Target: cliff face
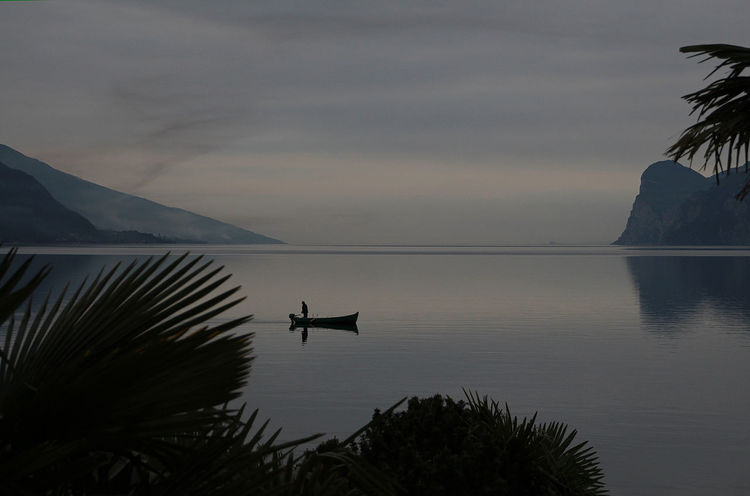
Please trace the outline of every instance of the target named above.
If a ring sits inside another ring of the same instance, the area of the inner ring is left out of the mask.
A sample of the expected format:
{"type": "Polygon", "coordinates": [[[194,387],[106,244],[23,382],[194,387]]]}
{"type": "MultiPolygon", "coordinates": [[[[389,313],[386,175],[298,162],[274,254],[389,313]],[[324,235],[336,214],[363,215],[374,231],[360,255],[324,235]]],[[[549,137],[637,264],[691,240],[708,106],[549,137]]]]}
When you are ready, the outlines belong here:
{"type": "Polygon", "coordinates": [[[743,245],[750,244],[750,207],[747,202],[738,202],[734,197],[747,179],[744,173],[721,175],[718,187],[714,177],[706,177],[673,161],[663,161],[652,164],[642,173],[640,191],[635,200],[624,231],[614,244],[627,245],[743,245]]]}

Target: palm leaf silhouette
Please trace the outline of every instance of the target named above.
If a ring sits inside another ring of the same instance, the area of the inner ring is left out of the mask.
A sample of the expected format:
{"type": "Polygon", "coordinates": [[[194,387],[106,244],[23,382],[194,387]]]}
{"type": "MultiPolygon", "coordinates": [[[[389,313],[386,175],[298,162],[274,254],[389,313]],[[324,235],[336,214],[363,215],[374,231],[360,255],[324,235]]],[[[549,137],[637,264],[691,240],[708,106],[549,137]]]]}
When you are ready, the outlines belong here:
{"type": "Polygon", "coordinates": [[[295,454],[294,448],[321,435],[279,443],[280,429],[267,435],[268,420],[257,427],[258,410],[244,418],[244,406],[232,409],[227,404],[239,397],[250,372],[252,333],[237,331],[251,316],[221,320],[218,316],[244,300],[235,296],[239,288],[219,289],[229,277],[200,257],[162,257],[101,271],[90,283],[85,281],[67,298],[65,290],[54,302],[44,301],[38,309],[31,304],[30,296],[49,271],[47,267],[29,277],[30,259],[14,268],[15,250],[10,250],[0,262],[0,333],[5,333],[4,345],[0,351],[0,479],[5,490],[15,494],[122,494],[147,493],[152,495],[339,494],[393,494],[391,485],[343,444],[318,453],[295,454]]]}
{"type": "Polygon", "coordinates": [[[68,300],[62,293],[52,305],[48,300],[34,312],[30,302],[19,322],[12,316],[46,274],[45,268],[24,285],[20,284],[31,260],[11,272],[15,250],[9,251],[0,265],[0,322],[6,334],[0,366],[0,477],[8,487],[65,487],[100,468],[121,463],[142,469],[151,479],[174,472],[173,464],[185,451],[184,439],[215,438],[217,425],[231,421],[232,411],[223,406],[238,397],[250,371],[251,333],[230,333],[252,317],[243,317],[211,325],[205,323],[243,300],[235,297],[237,287],[214,294],[229,276],[217,277],[222,268],[214,269],[199,256],[189,260],[186,254],[169,263],[167,256],[100,272],[92,282],[82,284],[68,300]]]}
{"type": "MultiPolygon", "coordinates": [[[[743,75],[744,71],[750,67],[750,48],[725,44],[705,44],[681,47],[680,51],[694,57],[705,56],[700,62],[718,58],[719,63],[707,78],[722,69],[727,69],[727,74],[700,90],[682,97],[692,105],[691,115],[696,113],[698,122],[684,130],[677,141],[666,151],[667,155],[678,161],[683,155],[691,161],[703,151],[701,169],[706,169],[709,163],[713,163],[713,170],[718,182],[720,172],[730,173],[732,166],[738,168],[742,159],[746,169],[750,151],[750,76],[743,75]]],[[[737,195],[742,200],[750,191],[750,183],[747,183],[737,195]]]]}

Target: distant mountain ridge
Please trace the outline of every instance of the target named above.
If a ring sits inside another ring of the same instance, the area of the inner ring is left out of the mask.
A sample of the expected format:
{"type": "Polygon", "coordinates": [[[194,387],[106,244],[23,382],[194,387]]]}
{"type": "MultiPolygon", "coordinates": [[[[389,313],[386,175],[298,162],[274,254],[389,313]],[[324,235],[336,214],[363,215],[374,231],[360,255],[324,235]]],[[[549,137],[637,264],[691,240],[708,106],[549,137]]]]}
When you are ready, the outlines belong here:
{"type": "Polygon", "coordinates": [[[4,242],[30,242],[34,243],[55,242],[94,242],[98,240],[98,232],[92,223],[79,214],[69,210],[52,197],[48,191],[33,177],[21,171],[10,168],[0,163],[0,240],[4,242]]]}
{"type": "Polygon", "coordinates": [[[7,243],[43,244],[54,243],[157,243],[165,241],[150,234],[132,231],[120,232],[98,230],[84,217],[60,204],[35,178],[23,172],[0,163],[0,242],[7,243]]]}
{"type": "Polygon", "coordinates": [[[718,186],[715,177],[706,177],[691,169],[673,161],[661,161],[650,165],[641,176],[640,192],[635,199],[625,230],[613,244],[626,245],[750,245],[750,206],[747,201],[740,202],[734,198],[748,178],[743,172],[721,173],[718,186]]]}
{"type": "Polygon", "coordinates": [[[64,206],[88,219],[97,229],[118,232],[137,231],[143,233],[150,233],[168,241],[181,242],[235,244],[278,244],[284,242],[239,227],[181,209],[162,205],[153,201],[119,192],[96,184],[58,170],[41,161],[29,157],[5,145],[0,145],[0,161],[9,167],[26,173],[33,177],[47,189],[52,196],[64,206]]]}

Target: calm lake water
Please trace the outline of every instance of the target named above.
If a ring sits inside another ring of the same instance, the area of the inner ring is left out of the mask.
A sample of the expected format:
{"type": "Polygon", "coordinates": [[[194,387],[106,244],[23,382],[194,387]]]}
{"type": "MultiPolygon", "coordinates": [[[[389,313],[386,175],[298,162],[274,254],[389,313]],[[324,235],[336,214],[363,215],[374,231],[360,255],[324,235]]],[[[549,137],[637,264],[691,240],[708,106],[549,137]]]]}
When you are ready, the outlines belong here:
{"type": "Polygon", "coordinates": [[[508,403],[512,412],[522,417],[538,412],[541,421],[560,420],[577,429],[581,440],[588,440],[598,451],[612,495],[750,495],[750,387],[750,249],[647,249],[608,247],[259,247],[172,246],[143,247],[25,248],[22,253],[37,253],[37,263],[50,263],[56,268],[45,286],[57,288],[115,262],[167,251],[203,253],[225,266],[248,299],[231,314],[253,313],[256,317],[246,328],[255,332],[255,360],[244,400],[291,438],[318,432],[344,437],[368,421],[375,407],[385,409],[404,396],[442,393],[461,398],[463,387],[508,403]],[[359,332],[310,328],[305,342],[300,331],[290,331],[287,313],[300,311],[300,300],[306,300],[312,314],[331,315],[360,312],[359,332]]]}

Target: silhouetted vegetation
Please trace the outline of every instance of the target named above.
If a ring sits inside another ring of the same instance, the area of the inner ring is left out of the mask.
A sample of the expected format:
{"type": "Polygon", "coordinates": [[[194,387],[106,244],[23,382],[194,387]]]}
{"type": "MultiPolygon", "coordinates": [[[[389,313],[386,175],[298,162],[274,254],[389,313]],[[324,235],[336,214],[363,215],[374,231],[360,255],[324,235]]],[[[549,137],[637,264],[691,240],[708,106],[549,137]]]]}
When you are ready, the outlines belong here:
{"type": "Polygon", "coordinates": [[[291,449],[318,436],[278,444],[279,431],[266,433],[267,422],[256,427],[257,410],[250,415],[226,405],[240,396],[250,370],[251,334],[236,331],[250,316],[211,325],[205,324],[241,301],[235,288],[215,293],[227,279],[199,257],[189,260],[184,255],[169,263],[167,257],[100,272],[91,282],[82,284],[68,300],[63,295],[34,309],[28,299],[50,269],[28,278],[30,259],[13,269],[14,249],[0,261],[0,324],[5,335],[0,357],[0,480],[4,494],[338,494],[341,487],[370,494],[390,494],[386,483],[370,474],[340,480],[343,466],[357,466],[358,458],[344,446],[296,458],[291,449]]]}
{"type": "Polygon", "coordinates": [[[600,495],[606,493],[596,455],[585,443],[573,444],[576,431],[568,433],[565,425],[559,423],[537,424],[536,417],[520,420],[494,401],[468,393],[466,401],[458,401],[438,395],[428,398],[411,398],[405,411],[382,414],[376,411],[372,421],[363,433],[359,445],[362,456],[378,468],[395,476],[405,495],[600,495]]]}
{"type": "MultiPolygon", "coordinates": [[[[713,171],[718,181],[720,172],[725,171],[729,174],[732,166],[739,167],[741,154],[743,156],[746,172],[750,145],[750,78],[742,73],[750,67],[750,48],[725,44],[704,44],[681,47],[680,52],[689,53],[691,57],[706,56],[701,62],[717,58],[720,62],[708,77],[725,68],[729,70],[725,76],[714,81],[704,88],[682,97],[693,106],[691,114],[697,114],[698,122],[684,130],[677,142],[667,150],[667,154],[676,161],[686,155],[691,161],[703,149],[703,163],[701,168],[705,169],[709,162],[713,162],[713,171]],[[725,161],[721,161],[725,152],[725,161]]],[[[747,182],[737,196],[742,200],[750,191],[750,182],[747,182]]]]}
{"type": "Polygon", "coordinates": [[[341,442],[332,439],[314,450],[295,455],[294,449],[320,436],[279,443],[279,431],[267,433],[268,421],[258,426],[258,410],[246,415],[244,406],[232,409],[230,402],[238,398],[251,370],[251,335],[240,328],[251,316],[221,322],[217,317],[243,300],[235,296],[239,288],[219,289],[228,278],[199,257],[164,257],[100,272],[91,282],[85,282],[69,296],[32,306],[31,295],[50,270],[45,267],[38,274],[29,275],[31,259],[15,264],[15,249],[0,259],[0,337],[4,336],[0,357],[0,483],[4,494],[105,495],[136,494],[161,495],[322,495],[459,494],[602,494],[601,473],[591,448],[571,444],[575,433],[568,434],[562,424],[536,425],[534,419],[519,421],[490,401],[470,396],[468,402],[454,402],[448,398],[412,399],[406,412],[376,411],[373,421],[341,442]]]}

